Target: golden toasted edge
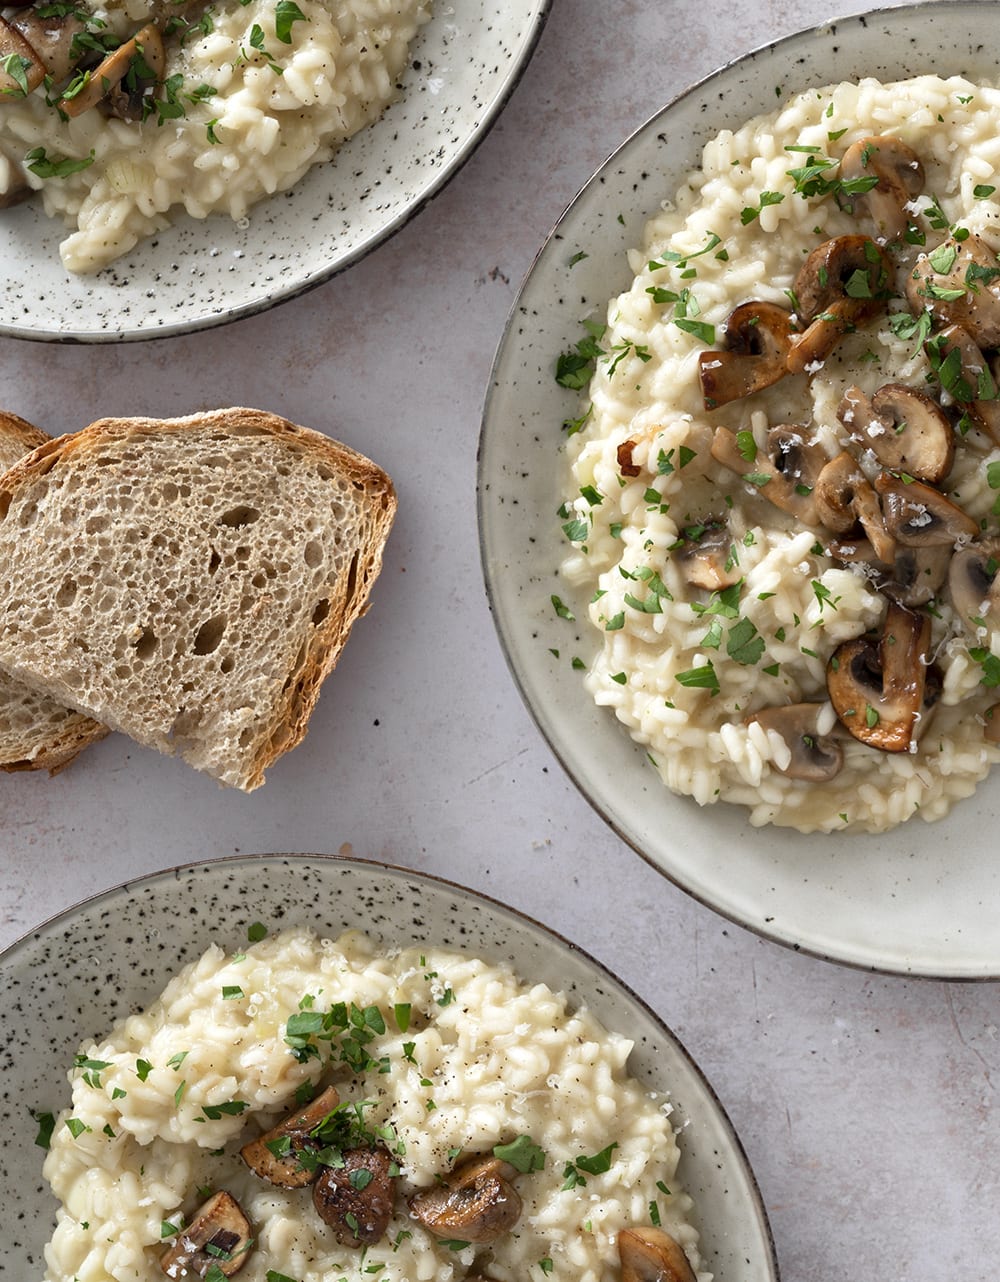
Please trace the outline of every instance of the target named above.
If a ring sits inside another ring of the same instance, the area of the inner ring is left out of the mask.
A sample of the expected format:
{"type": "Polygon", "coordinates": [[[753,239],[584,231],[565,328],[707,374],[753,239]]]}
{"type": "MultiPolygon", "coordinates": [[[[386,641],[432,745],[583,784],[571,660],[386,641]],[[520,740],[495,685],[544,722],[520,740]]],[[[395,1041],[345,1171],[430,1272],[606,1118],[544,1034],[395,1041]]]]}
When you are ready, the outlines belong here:
{"type": "Polygon", "coordinates": [[[355,571],[339,582],[326,619],[313,635],[301,671],[289,689],[271,734],[236,786],[248,792],[262,785],[267,767],[303,740],[323,680],[334,668],[354,623],[366,609],[371,589],[381,569],[384,548],[396,514],[397,496],[390,477],[366,456],[314,429],[303,427],[269,412],[239,406],[166,419],[140,417],[99,419],[76,433],[53,439],[10,469],[0,480],[0,503],[22,483],[30,483],[73,453],[84,452],[109,440],[152,434],[182,433],[216,426],[225,430],[250,429],[279,439],[284,438],[309,455],[315,456],[365,491],[370,519],[363,542],[358,546],[355,571]]]}
{"type": "MultiPolygon", "coordinates": [[[[62,770],[74,760],[83,749],[109,734],[108,728],[82,713],[73,712],[62,728],[50,737],[25,737],[1,750],[0,771],[7,773],[46,770],[53,774],[62,770]]],[[[16,414],[0,409],[0,468],[6,463],[16,466],[37,449],[52,442],[47,434],[16,414]]],[[[0,743],[8,737],[0,733],[0,743]]]]}

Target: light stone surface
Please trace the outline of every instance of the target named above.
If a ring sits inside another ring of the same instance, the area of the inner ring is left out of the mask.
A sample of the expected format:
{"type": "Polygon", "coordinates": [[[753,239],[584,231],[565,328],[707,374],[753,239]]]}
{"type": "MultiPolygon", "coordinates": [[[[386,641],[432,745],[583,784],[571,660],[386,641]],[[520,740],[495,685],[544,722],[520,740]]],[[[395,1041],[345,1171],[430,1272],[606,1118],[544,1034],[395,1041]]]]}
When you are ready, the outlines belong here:
{"type": "Polygon", "coordinates": [[[787,951],[729,924],[673,887],[618,840],[569,783],[518,699],[493,631],[480,573],[475,514],[475,457],[481,405],[491,360],[517,286],[551,225],[595,167],[637,126],[685,86],[746,49],[830,16],[826,2],[777,0],[733,9],[681,0],[556,0],[538,51],[497,126],[446,191],[389,243],[324,287],[264,315],[192,337],[116,347],[56,347],[6,341],[0,348],[3,405],[56,434],[106,415],[176,415],[236,403],[274,410],[370,453],[397,480],[401,510],[374,599],[323,694],[304,745],[273,767],[266,788],[249,797],[227,792],[182,765],[109,737],[55,779],[25,775],[0,777],[0,945],[94,891],[174,864],[241,851],[350,851],[450,877],[533,914],[604,961],[666,1019],[711,1080],[740,1134],[759,1179],[786,1281],[984,1279],[1000,1250],[995,1096],[1000,1047],[997,987],[874,977],[787,951]]]}

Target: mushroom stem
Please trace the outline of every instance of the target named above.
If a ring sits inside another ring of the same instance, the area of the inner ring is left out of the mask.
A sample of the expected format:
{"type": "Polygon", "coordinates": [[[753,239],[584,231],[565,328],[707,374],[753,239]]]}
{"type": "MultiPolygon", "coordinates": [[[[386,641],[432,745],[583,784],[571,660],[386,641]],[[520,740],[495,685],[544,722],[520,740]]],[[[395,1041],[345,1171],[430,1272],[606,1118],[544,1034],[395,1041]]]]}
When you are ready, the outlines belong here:
{"type": "Polygon", "coordinates": [[[955,546],[974,537],[980,528],[975,520],[933,487],[916,480],[904,480],[884,471],[875,478],[875,489],[880,497],[885,528],[895,541],[906,547],[955,546]]]}
{"type": "Polygon", "coordinates": [[[512,1228],[521,1215],[522,1201],[511,1182],[516,1169],[492,1155],[471,1158],[457,1167],[436,1186],[417,1194],[410,1202],[410,1211],[414,1218],[437,1237],[454,1238],[477,1244],[489,1244],[512,1228]]]}
{"type": "Polygon", "coordinates": [[[618,1235],[617,1245],[621,1267],[620,1282],[696,1282],[696,1275],[679,1243],[661,1228],[643,1226],[621,1230],[618,1235]]]}
{"type": "Polygon", "coordinates": [[[301,1187],[313,1181],[318,1173],[318,1168],[304,1165],[298,1161],[298,1154],[309,1147],[319,1147],[319,1141],[311,1141],[310,1135],[337,1107],[340,1099],[335,1088],[329,1087],[307,1105],[291,1113],[280,1123],[243,1147],[239,1152],[243,1160],[257,1175],[271,1183],[286,1188],[301,1187]]]}
{"type": "Polygon", "coordinates": [[[951,470],[955,448],[954,433],[947,417],[939,405],[924,394],[899,382],[881,386],[870,399],[856,385],[847,388],[836,414],[856,443],[871,451],[884,468],[902,472],[932,484],[939,484],[951,470]]]}
{"type": "Polygon", "coordinates": [[[949,325],[925,343],[925,352],[945,394],[954,401],[973,424],[988,434],[994,442],[1000,443],[1000,404],[996,380],[989,360],[969,333],[959,325],[949,325]]]}
{"type": "Polygon", "coordinates": [[[872,747],[889,752],[904,752],[910,749],[924,700],[929,659],[930,619],[925,615],[919,615],[896,602],[889,602],[881,637],[866,635],[844,643],[833,653],[827,668],[827,685],[831,701],[843,725],[854,738],[872,747]]]}
{"type": "Polygon", "coordinates": [[[179,1231],[175,1243],[161,1256],[160,1265],[167,1278],[175,1279],[188,1270],[204,1276],[214,1264],[225,1277],[233,1276],[245,1264],[252,1246],[252,1233],[250,1224],[236,1200],[225,1190],[216,1193],[199,1208],[190,1224],[179,1231]]]}
{"type": "Polygon", "coordinates": [[[760,709],[749,716],[746,722],[759,724],[764,731],[776,733],[785,743],[789,751],[789,761],[784,767],[773,763],[775,768],[790,778],[811,783],[827,782],[838,774],[843,764],[843,750],[830,734],[821,734],[819,728],[825,713],[830,716],[829,705],[824,703],[800,703],[760,709]]]}
{"type": "Polygon", "coordinates": [[[805,260],[796,278],[794,289],[798,302],[798,316],[808,327],[792,339],[787,361],[788,369],[793,373],[814,372],[827,358],[845,334],[885,309],[892,267],[885,251],[870,238],[858,235],[834,238],[818,246],[805,260]]]}
{"type": "Polygon", "coordinates": [[[713,409],[772,385],[788,374],[787,359],[791,344],[792,333],[790,312],[776,304],[751,299],[736,307],[726,321],[724,333],[725,348],[721,351],[704,351],[699,354],[699,376],[706,410],[713,409]]]}
{"type": "Polygon", "coordinates": [[[860,139],[849,147],[841,162],[840,179],[849,191],[853,185],[857,193],[850,198],[853,206],[861,205],[875,224],[875,239],[881,246],[901,238],[909,227],[908,205],[922,190],[924,182],[924,169],[915,152],[898,138],[887,136],[869,136],[860,139]],[[866,190],[856,190],[867,185],[874,178],[874,183],[866,190]]]}
{"type": "Polygon", "coordinates": [[[980,236],[972,234],[962,241],[950,239],[919,257],[906,286],[906,295],[914,312],[926,310],[942,325],[956,324],[962,327],[981,348],[988,349],[1000,346],[1000,265],[995,254],[980,236]]]}
{"type": "Polygon", "coordinates": [[[825,465],[816,483],[814,497],[818,518],[832,533],[840,535],[848,534],[859,524],[872,545],[879,560],[891,564],[895,555],[895,543],[884,522],[877,495],[851,453],[844,451],[825,465]]]}
{"type": "Polygon", "coordinates": [[[756,451],[748,458],[742,450],[735,434],[725,427],[716,427],[710,452],[716,461],[745,477],[756,487],[764,498],[808,525],[816,524],[818,520],[813,494],[827,459],[824,449],[808,436],[807,429],[793,424],[783,424],[771,428],[767,435],[766,450],[756,451]]]}

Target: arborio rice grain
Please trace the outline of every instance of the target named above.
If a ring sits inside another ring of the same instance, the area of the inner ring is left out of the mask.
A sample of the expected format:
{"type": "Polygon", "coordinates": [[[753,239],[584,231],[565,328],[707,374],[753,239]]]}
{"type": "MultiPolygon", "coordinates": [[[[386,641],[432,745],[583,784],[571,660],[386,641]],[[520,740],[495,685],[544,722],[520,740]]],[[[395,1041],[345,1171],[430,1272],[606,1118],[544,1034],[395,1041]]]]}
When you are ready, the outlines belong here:
{"type": "MultiPolygon", "coordinates": [[[[258,200],[292,186],[314,165],[330,159],[341,143],[378,118],[395,96],[414,34],[430,18],[431,0],[300,0],[287,33],[279,33],[275,0],[222,0],[188,9],[177,2],[191,33],[166,36],[166,80],[184,115],[161,120],[158,109],[142,122],[108,119],[95,107],[67,121],[47,102],[44,88],[0,105],[0,186],[10,186],[28,154],[42,147],[50,163],[81,162],[87,166],[65,176],[42,176],[28,169],[27,182],[40,192],[46,213],[75,228],[60,247],[63,262],[71,272],[96,272],[184,213],[198,219],[222,212],[239,221],[258,200]]],[[[150,17],[150,0],[112,0],[84,5],[95,31],[127,39],[150,17]]]]}
{"type": "Polygon", "coordinates": [[[46,1282],[163,1282],[158,1258],[176,1237],[169,1229],[196,1208],[208,1189],[228,1189],[250,1220],[256,1243],[239,1273],[241,1282],[261,1282],[279,1275],[300,1282],[381,1278],[385,1282],[456,1281],[474,1272],[505,1282],[537,1276],[572,1282],[593,1282],[618,1276],[616,1234],[626,1226],[650,1223],[651,1209],[698,1267],[697,1235],[686,1217],[692,1203],[677,1181],[678,1152],[666,1098],[643,1089],[626,1072],[631,1043],[542,984],[524,984],[510,971],[463,954],[430,948],[384,953],[357,931],[332,942],[305,930],[290,930],[228,957],[216,946],[173,979],[152,1007],[121,1022],[105,1040],[83,1046],[71,1075],[73,1105],[58,1116],[43,1172],[61,1203],[57,1227],[46,1253],[46,1282]],[[372,1101],[362,1110],[366,1128],[379,1131],[399,1165],[392,1219],[382,1241],[365,1249],[339,1245],[313,1208],[310,1188],[288,1189],[265,1183],[240,1161],[239,1149],[294,1109],[296,1089],[321,1079],[336,1086],[342,1101],[372,1101]],[[407,1199],[453,1169],[458,1156],[488,1152],[525,1134],[545,1153],[544,1167],[515,1177],[523,1209],[515,1228],[489,1247],[440,1242],[408,1213],[407,1199]],[[373,1064],[356,1074],[340,1060],[340,1040],[322,1044],[322,1058],[296,1058],[285,1038],[289,1018],[304,1009],[325,1011],[339,1001],[363,1013],[374,1007],[384,1026],[364,1047],[373,1064]],[[567,1165],[611,1147],[608,1168],[567,1180],[567,1165]]]}
{"type": "MultiPolygon", "coordinates": [[[[994,87],[928,76],[896,84],[846,83],[798,94],[773,113],[715,137],[704,149],[703,165],[646,226],[642,247],[630,254],[634,285],[611,303],[590,388],[590,414],[567,443],[568,470],[562,521],[574,548],[563,566],[565,577],[585,594],[601,648],[584,681],[597,703],[608,707],[647,751],[667,786],[703,805],[723,800],[748,806],[751,824],[785,824],[804,831],[884,830],[915,815],[934,821],[974,790],[1000,752],[983,734],[996,694],[1000,633],[991,620],[958,617],[946,585],[918,612],[931,614],[930,659],[938,666],[943,688],[935,707],[920,712],[911,750],[890,754],[845,735],[843,769],[828,783],[808,783],[788,777],[789,746],[784,737],[746,719],[755,709],[825,699],[827,665],[840,643],[881,628],[888,603],[868,573],[827,556],[830,532],[801,525],[761,497],[759,484],[714,461],[709,450],[718,424],[740,433],[746,449],[763,448],[769,427],[795,423],[831,457],[849,445],[870,477],[876,469],[837,419],[844,389],[856,383],[868,394],[894,380],[935,393],[957,420],[964,407],[939,389],[918,336],[899,337],[886,312],[846,336],[821,366],[713,410],[704,408],[698,360],[736,305],[754,298],[793,308],[788,296],[806,254],[831,236],[876,234],[860,203],[853,213],[830,195],[802,196],[789,172],[821,156],[838,162],[853,142],[871,135],[899,137],[918,155],[927,176],[906,210],[917,235],[891,247],[890,313],[907,309],[902,290],[918,255],[950,240],[949,226],[981,236],[993,253],[1000,247],[1000,92],[994,87]],[[726,521],[742,584],[727,597],[688,585],[680,573],[678,553],[700,522],[726,521]]],[[[1000,448],[964,415],[958,425],[954,467],[941,488],[987,532],[996,532],[1000,448]]],[[[823,732],[837,721],[829,704],[819,717],[823,732]]],[[[977,288],[997,293],[992,268],[977,288]]]]}

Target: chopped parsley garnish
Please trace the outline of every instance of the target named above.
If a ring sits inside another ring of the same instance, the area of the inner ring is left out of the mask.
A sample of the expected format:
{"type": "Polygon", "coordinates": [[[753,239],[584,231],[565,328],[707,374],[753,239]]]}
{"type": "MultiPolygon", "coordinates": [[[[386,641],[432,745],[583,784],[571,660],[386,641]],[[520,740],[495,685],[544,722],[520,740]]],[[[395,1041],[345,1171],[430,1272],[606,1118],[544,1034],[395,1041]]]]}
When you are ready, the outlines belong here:
{"type": "Polygon", "coordinates": [[[980,681],[982,685],[988,688],[994,688],[1000,685],[1000,659],[985,647],[972,647],[969,651],[970,657],[982,667],[982,674],[980,681]]]}
{"type": "Polygon", "coordinates": [[[275,35],[280,42],[291,45],[291,32],[292,26],[295,22],[308,20],[294,0],[278,0],[275,10],[275,35]]]}
{"type": "Polygon", "coordinates": [[[582,542],[587,538],[590,528],[589,521],[580,517],[562,524],[562,529],[568,540],[572,542],[582,542]]]}
{"type": "Polygon", "coordinates": [[[592,321],[585,321],[586,336],[577,343],[572,351],[558,356],[555,377],[557,384],[570,390],[581,390],[586,387],[595,371],[597,358],[604,354],[599,341],[604,335],[606,328],[605,324],[592,321]]]}
{"type": "Polygon", "coordinates": [[[781,203],[784,199],[784,194],[772,191],[762,191],[759,204],[755,207],[744,207],[741,212],[741,221],[743,225],[747,225],[756,220],[764,208],[781,203]]]}
{"type": "Polygon", "coordinates": [[[701,256],[710,252],[721,243],[721,237],[710,231],[706,243],[702,248],[686,255],[682,255],[674,251],[667,251],[658,259],[648,261],[648,270],[654,271],[672,264],[682,271],[685,270],[690,260],[701,256]]]}
{"type": "Polygon", "coordinates": [[[101,1088],[100,1074],[103,1070],[112,1066],[110,1062],[90,1058],[84,1055],[77,1055],[74,1059],[74,1067],[86,1069],[82,1076],[82,1080],[88,1085],[95,1088],[101,1088]]]}
{"type": "Polygon", "coordinates": [[[908,354],[909,359],[913,359],[921,349],[925,341],[930,337],[932,326],[932,317],[929,311],[924,311],[916,316],[909,312],[899,312],[891,314],[888,321],[890,329],[894,336],[904,341],[914,340],[913,348],[908,354]]]}
{"type": "Polygon", "coordinates": [[[81,159],[73,159],[54,156],[48,156],[44,147],[36,147],[27,153],[25,160],[28,169],[37,176],[43,178],[64,178],[88,168],[95,161],[95,153],[92,149],[88,157],[81,159]]]}
{"type": "Polygon", "coordinates": [[[34,1141],[35,1145],[47,1150],[50,1146],[51,1139],[55,1125],[55,1116],[50,1112],[38,1112],[32,1111],[31,1115],[38,1125],[37,1133],[34,1141]]]}
{"type": "Polygon", "coordinates": [[[585,1174],[594,1175],[606,1173],[611,1168],[613,1151],[620,1146],[615,1141],[598,1153],[590,1156],[582,1156],[574,1161],[568,1161],[565,1165],[563,1173],[564,1179],[563,1190],[586,1186],[585,1174]]]}
{"type": "Polygon", "coordinates": [[[2,92],[7,95],[19,94],[26,97],[29,91],[26,73],[30,70],[33,64],[29,58],[17,53],[11,53],[0,59],[0,69],[14,81],[15,88],[6,88],[2,92]]]}
{"type": "Polygon", "coordinates": [[[247,937],[250,942],[258,942],[264,939],[268,933],[267,927],[262,923],[258,921],[251,924],[247,930],[247,937]]]}
{"type": "Polygon", "coordinates": [[[643,363],[649,362],[653,357],[646,346],[627,341],[612,345],[610,352],[606,354],[610,360],[606,372],[608,378],[612,377],[620,364],[630,353],[635,355],[643,363]],[[612,359],[611,353],[616,353],[612,359]]]}
{"type": "Polygon", "coordinates": [[[760,659],[765,649],[764,639],[760,636],[756,627],[751,620],[744,618],[739,620],[730,627],[727,643],[727,654],[739,664],[749,666],[756,664],[760,659]]]}
{"type": "Polygon", "coordinates": [[[701,688],[710,690],[713,695],[719,693],[721,687],[713,665],[710,661],[705,664],[696,667],[676,674],[676,679],[679,684],[687,688],[701,688]]]}
{"type": "Polygon", "coordinates": [[[206,1104],[202,1106],[204,1116],[206,1120],[218,1120],[224,1116],[239,1116],[250,1106],[247,1102],[239,1100],[231,1100],[214,1105],[206,1104]]]}
{"type": "Polygon", "coordinates": [[[509,1144],[494,1145],[493,1154],[500,1160],[508,1163],[521,1173],[527,1173],[543,1169],[545,1164],[545,1152],[527,1135],[520,1135],[509,1144]]]}

